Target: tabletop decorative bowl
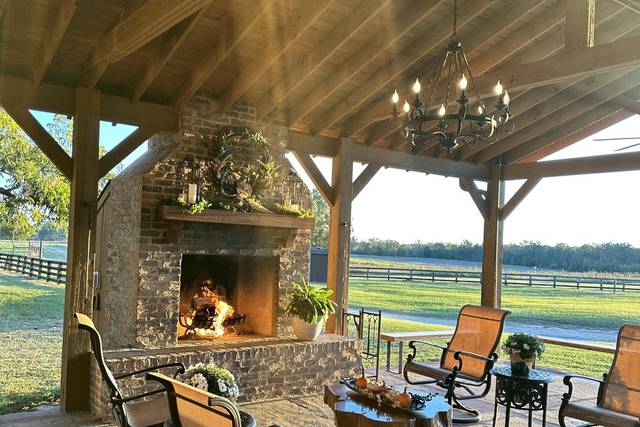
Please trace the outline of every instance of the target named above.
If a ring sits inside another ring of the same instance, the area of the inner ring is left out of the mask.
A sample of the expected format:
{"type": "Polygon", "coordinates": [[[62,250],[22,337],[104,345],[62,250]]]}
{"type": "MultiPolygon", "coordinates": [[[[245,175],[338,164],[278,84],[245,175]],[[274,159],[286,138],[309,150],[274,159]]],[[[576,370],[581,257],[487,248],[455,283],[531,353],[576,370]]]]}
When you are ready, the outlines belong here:
{"type": "Polygon", "coordinates": [[[424,408],[427,403],[432,399],[434,395],[430,393],[425,395],[409,392],[400,392],[392,387],[386,386],[384,382],[380,382],[368,383],[366,390],[357,386],[355,378],[342,378],[341,383],[357,394],[374,401],[380,406],[384,404],[397,408],[412,410],[420,410],[424,408]],[[409,398],[411,399],[409,404],[409,398]]]}

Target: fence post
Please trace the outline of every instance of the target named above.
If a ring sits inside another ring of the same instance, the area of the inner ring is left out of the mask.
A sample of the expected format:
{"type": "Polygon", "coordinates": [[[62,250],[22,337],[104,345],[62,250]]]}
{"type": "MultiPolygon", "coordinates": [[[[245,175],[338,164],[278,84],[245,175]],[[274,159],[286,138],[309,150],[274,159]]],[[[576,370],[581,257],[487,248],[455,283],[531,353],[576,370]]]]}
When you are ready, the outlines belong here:
{"type": "Polygon", "coordinates": [[[389,268],[387,268],[387,280],[390,281],[390,273],[391,269],[389,268]]]}
{"type": "Polygon", "coordinates": [[[410,269],[409,272],[410,276],[409,277],[409,281],[412,281],[413,279],[413,269],[410,269]]]}
{"type": "Polygon", "coordinates": [[[459,273],[457,270],[455,273],[455,282],[457,285],[458,281],[459,273]]]}
{"type": "Polygon", "coordinates": [[[557,277],[555,274],[553,277],[553,288],[556,288],[557,284],[557,277]]]}
{"type": "Polygon", "coordinates": [[[505,273],[503,275],[503,282],[504,286],[508,286],[508,275],[509,274],[505,273]]]}
{"type": "Polygon", "coordinates": [[[532,284],[532,276],[530,273],[529,278],[529,285],[531,288],[532,284]]]}
{"type": "Polygon", "coordinates": [[[577,289],[580,289],[580,278],[578,278],[576,279],[577,289]]]}
{"type": "Polygon", "coordinates": [[[369,267],[366,267],[366,280],[369,280],[369,274],[370,270],[369,267]]]}

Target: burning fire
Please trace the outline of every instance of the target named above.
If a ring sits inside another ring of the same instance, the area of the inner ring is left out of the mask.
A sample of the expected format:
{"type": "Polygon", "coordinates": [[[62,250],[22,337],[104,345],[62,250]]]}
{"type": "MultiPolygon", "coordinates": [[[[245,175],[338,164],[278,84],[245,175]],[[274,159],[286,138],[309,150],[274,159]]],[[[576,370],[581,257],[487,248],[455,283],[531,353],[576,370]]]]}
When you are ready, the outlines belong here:
{"type": "Polygon", "coordinates": [[[200,337],[220,337],[228,333],[235,333],[235,325],[244,321],[245,316],[237,315],[233,307],[225,301],[226,292],[222,286],[218,286],[215,290],[210,289],[211,280],[203,282],[199,292],[196,293],[191,299],[190,309],[180,315],[180,323],[186,330],[183,336],[187,336],[190,333],[200,337]]]}
{"type": "Polygon", "coordinates": [[[209,328],[195,328],[196,334],[200,336],[211,336],[220,337],[224,335],[225,333],[224,321],[229,317],[233,315],[234,311],[233,307],[225,302],[219,298],[215,306],[215,313],[212,326],[209,328]]]}

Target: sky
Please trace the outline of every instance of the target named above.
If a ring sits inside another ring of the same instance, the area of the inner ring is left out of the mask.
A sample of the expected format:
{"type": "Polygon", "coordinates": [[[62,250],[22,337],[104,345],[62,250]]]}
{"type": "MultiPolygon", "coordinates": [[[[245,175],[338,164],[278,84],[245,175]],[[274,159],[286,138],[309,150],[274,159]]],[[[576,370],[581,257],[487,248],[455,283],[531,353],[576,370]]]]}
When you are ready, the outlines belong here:
{"type": "MultiPolygon", "coordinates": [[[[505,222],[504,235],[505,243],[516,243],[527,240],[551,244],[563,243],[577,245],[593,243],[624,242],[640,248],[640,171],[636,171],[543,179],[505,222]]],[[[483,223],[481,216],[468,194],[460,189],[457,179],[391,169],[381,169],[355,200],[352,207],[353,236],[361,240],[372,238],[391,239],[406,243],[417,242],[449,242],[458,243],[466,240],[476,243],[482,243],[483,223]]],[[[543,160],[610,154],[617,149],[630,145],[634,141],[592,141],[597,138],[640,136],[640,116],[636,115],[552,155],[543,160]]],[[[131,126],[101,122],[100,141],[109,150],[136,128],[131,126]]],[[[314,161],[330,182],[331,159],[317,157],[314,161]]],[[[287,155],[297,172],[310,188],[315,188],[293,156],[287,155]]],[[[122,162],[125,167],[146,151],[146,142],[122,162]]],[[[508,181],[506,187],[507,200],[519,187],[523,181],[508,181]]],[[[35,116],[43,125],[52,120],[53,114],[33,111],[35,116]]],[[[357,163],[354,167],[354,179],[364,166],[357,163]]],[[[624,152],[640,151],[639,146],[624,152]]]]}

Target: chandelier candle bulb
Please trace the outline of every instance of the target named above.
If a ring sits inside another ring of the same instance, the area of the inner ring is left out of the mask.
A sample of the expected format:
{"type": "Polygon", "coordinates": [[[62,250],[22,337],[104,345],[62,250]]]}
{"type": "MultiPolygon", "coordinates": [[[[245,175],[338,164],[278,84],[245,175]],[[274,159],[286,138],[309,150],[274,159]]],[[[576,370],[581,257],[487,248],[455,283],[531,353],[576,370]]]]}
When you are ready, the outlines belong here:
{"type": "Polygon", "coordinates": [[[413,86],[413,91],[418,95],[421,90],[421,85],[417,77],[416,80],[413,86]]]}
{"type": "Polygon", "coordinates": [[[409,103],[405,100],[403,105],[403,109],[404,113],[408,114],[409,113],[411,108],[409,103]]]}
{"type": "Polygon", "coordinates": [[[446,113],[446,109],[444,105],[445,104],[442,104],[438,112],[438,114],[440,117],[444,117],[446,113]]]}
{"type": "Polygon", "coordinates": [[[502,98],[502,102],[503,104],[508,106],[510,102],[510,97],[507,91],[505,89],[502,98]]]}
{"type": "Polygon", "coordinates": [[[462,74],[462,77],[459,82],[459,87],[461,90],[461,95],[465,97],[467,85],[468,83],[466,78],[464,74],[462,74]]]}
{"type": "Polygon", "coordinates": [[[399,95],[397,91],[398,90],[394,90],[394,92],[392,96],[392,101],[395,105],[396,104],[399,102],[399,95]]]}
{"type": "Polygon", "coordinates": [[[495,87],[495,92],[498,96],[502,95],[503,91],[503,87],[500,82],[499,79],[495,87]]]}

